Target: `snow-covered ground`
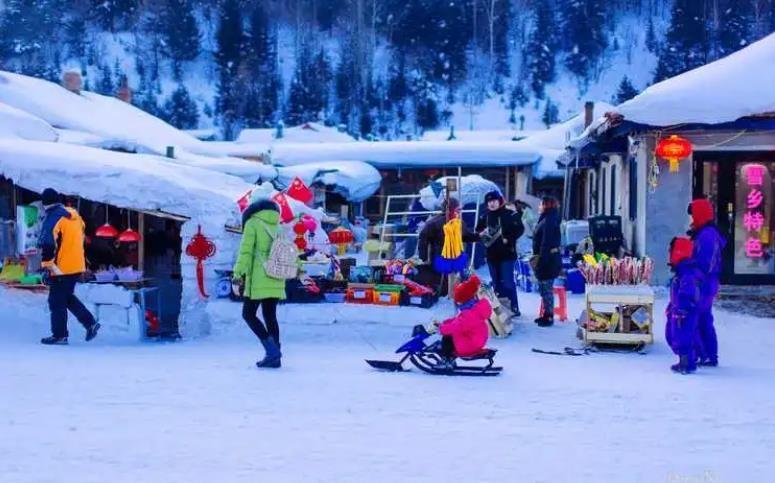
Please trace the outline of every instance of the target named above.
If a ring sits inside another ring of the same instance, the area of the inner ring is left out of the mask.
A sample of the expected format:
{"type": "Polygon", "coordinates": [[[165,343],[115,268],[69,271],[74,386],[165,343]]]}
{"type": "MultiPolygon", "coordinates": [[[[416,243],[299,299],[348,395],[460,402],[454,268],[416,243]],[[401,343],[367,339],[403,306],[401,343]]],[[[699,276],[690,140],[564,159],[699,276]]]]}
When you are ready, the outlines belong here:
{"type": "MultiPolygon", "coordinates": [[[[258,371],[253,364],[262,350],[239,318],[240,306],[229,302],[212,303],[209,310],[222,321],[210,337],[169,344],[137,343],[129,332],[111,323],[93,343],[84,343],[82,330],[72,322],[70,347],[43,347],[37,340],[48,332],[44,296],[0,290],[0,479],[4,482],[93,482],[420,481],[627,481],[768,482],[775,467],[775,359],[770,356],[775,338],[775,321],[722,312],[717,316],[723,367],[689,376],[676,376],[667,369],[673,358],[657,329],[657,342],[648,354],[595,354],[578,358],[535,354],[530,348],[557,349],[579,345],[572,322],[541,330],[532,323],[538,302],[536,294],[520,294],[524,313],[511,339],[491,341],[506,372],[497,378],[476,379],[436,377],[418,373],[391,374],[375,372],[363,362],[363,358],[388,358],[413,325],[448,315],[452,309],[447,303],[432,310],[335,305],[283,306],[280,311],[285,366],[279,371],[258,371]]],[[[583,298],[574,295],[570,301],[571,316],[579,314],[583,298]]]]}

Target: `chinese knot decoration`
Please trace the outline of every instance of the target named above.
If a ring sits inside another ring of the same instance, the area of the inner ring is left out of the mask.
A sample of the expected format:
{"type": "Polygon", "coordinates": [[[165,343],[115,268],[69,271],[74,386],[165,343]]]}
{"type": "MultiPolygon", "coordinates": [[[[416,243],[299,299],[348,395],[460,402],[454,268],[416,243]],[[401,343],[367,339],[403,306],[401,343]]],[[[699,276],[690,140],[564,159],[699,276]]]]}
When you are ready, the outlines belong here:
{"type": "Polygon", "coordinates": [[[743,225],[748,234],[745,243],[746,256],[753,259],[760,259],[764,257],[763,237],[762,230],[765,229],[765,220],[764,209],[766,205],[763,188],[766,171],[766,167],[759,164],[749,164],[744,167],[743,171],[746,183],[749,190],[746,197],[746,211],[743,216],[743,225]]]}
{"type": "Polygon", "coordinates": [[[214,256],[216,252],[216,247],[214,243],[202,234],[201,225],[199,225],[197,234],[194,235],[186,248],[187,255],[196,259],[197,263],[196,271],[199,290],[201,295],[205,298],[210,297],[205,293],[204,282],[204,266],[203,264],[205,260],[214,256]]]}
{"type": "Polygon", "coordinates": [[[692,145],[690,141],[682,137],[676,135],[672,135],[668,138],[662,139],[658,142],[655,152],[656,156],[668,160],[670,168],[669,169],[670,172],[679,172],[679,161],[690,156],[692,153],[692,145]]]}

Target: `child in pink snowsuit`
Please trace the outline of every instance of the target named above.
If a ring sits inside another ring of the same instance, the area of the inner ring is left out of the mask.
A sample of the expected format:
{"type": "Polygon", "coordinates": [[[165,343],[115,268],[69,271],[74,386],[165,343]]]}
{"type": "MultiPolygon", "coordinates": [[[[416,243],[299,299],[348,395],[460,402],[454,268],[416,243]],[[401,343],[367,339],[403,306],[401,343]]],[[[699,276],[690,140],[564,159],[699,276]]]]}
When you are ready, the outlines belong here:
{"type": "Polygon", "coordinates": [[[443,356],[452,359],[456,356],[471,356],[480,352],[484,348],[489,336],[489,330],[487,322],[492,312],[492,307],[488,301],[477,297],[481,282],[477,276],[473,275],[467,280],[457,285],[454,291],[454,299],[459,311],[458,315],[441,323],[439,330],[442,336],[442,347],[441,352],[443,356]]]}

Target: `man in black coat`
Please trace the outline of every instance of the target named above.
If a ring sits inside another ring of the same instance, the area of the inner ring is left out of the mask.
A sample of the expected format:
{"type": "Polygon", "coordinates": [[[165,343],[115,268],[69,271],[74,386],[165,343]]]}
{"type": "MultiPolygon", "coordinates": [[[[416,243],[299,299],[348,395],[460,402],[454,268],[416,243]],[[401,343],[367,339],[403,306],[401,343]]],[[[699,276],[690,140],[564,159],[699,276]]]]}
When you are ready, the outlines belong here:
{"type": "Polygon", "coordinates": [[[531,262],[543,302],[544,312],[534,321],[540,326],[552,326],[554,317],[554,300],[553,289],[554,281],[559,275],[562,269],[561,239],[559,207],[558,201],[552,197],[543,197],[540,209],[540,216],[533,237],[533,258],[531,262]]]}
{"type": "Polygon", "coordinates": [[[516,212],[506,208],[504,199],[499,191],[490,191],[485,197],[487,212],[480,217],[476,229],[486,250],[486,258],[494,288],[498,296],[510,299],[511,310],[516,317],[520,315],[515,277],[515,266],[517,258],[516,242],[524,232],[524,226],[519,216],[516,212]]]}

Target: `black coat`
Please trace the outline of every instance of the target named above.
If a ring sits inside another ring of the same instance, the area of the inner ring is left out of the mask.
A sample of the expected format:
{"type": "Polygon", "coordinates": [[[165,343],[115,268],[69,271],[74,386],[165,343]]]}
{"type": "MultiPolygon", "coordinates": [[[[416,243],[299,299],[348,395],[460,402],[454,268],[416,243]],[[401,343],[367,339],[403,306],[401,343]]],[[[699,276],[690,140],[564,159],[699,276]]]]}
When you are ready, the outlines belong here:
{"type": "MultiPolygon", "coordinates": [[[[443,228],[447,221],[445,214],[438,214],[429,219],[424,226],[419,235],[418,252],[419,257],[427,263],[431,264],[436,257],[441,255],[444,243],[444,233],[443,228]]],[[[475,242],[479,240],[479,237],[469,229],[465,223],[462,223],[462,232],[464,242],[475,242]]]]}
{"type": "Polygon", "coordinates": [[[492,211],[488,211],[481,216],[477,224],[476,232],[480,232],[486,228],[493,232],[497,231],[499,226],[502,234],[501,238],[486,248],[487,260],[494,263],[517,259],[516,241],[524,234],[524,226],[518,213],[507,209],[502,206],[498,210],[492,211]]]}
{"type": "Polygon", "coordinates": [[[535,271],[535,275],[538,280],[550,280],[556,278],[560,273],[562,269],[561,238],[559,212],[555,209],[551,209],[541,215],[535,229],[533,237],[533,254],[539,256],[538,262],[535,271]]]}

